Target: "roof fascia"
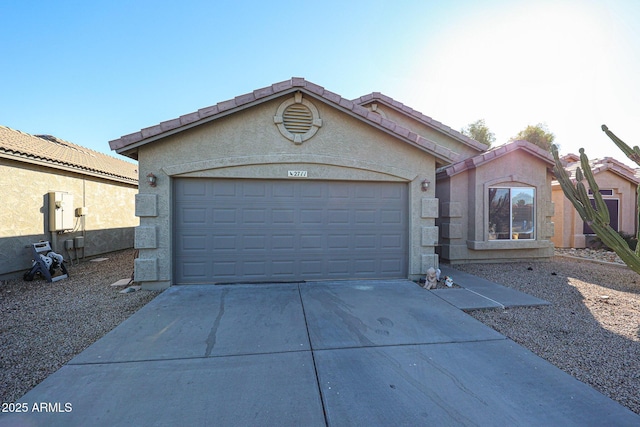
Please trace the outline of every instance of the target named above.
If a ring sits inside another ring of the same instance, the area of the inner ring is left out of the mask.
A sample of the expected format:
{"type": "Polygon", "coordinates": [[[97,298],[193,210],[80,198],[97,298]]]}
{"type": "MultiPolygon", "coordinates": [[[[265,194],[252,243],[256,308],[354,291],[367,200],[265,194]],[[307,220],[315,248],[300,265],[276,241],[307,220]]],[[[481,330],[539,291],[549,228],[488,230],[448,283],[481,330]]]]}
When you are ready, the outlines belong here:
{"type": "Polygon", "coordinates": [[[24,156],[12,154],[0,151],[0,158],[2,158],[18,162],[27,163],[59,170],[76,173],[81,175],[90,176],[103,179],[117,182],[131,185],[138,186],[138,180],[131,179],[124,177],[96,172],[78,167],[76,167],[39,159],[24,155],[24,156]]]}
{"type": "MultiPolygon", "coordinates": [[[[156,134],[120,148],[116,148],[115,152],[137,160],[136,150],[142,146],[233,114],[252,107],[287,95],[292,93],[301,92],[312,98],[353,117],[432,155],[442,161],[449,163],[455,162],[460,155],[398,125],[393,121],[385,119],[354,102],[345,99],[338,95],[325,90],[311,90],[305,86],[293,86],[235,107],[223,110],[214,114],[168,130],[157,132],[156,134]]],[[[161,129],[164,123],[171,123],[195,113],[191,113],[180,117],[140,131],[161,129]]],[[[229,101],[224,101],[216,106],[202,109],[197,112],[212,108],[229,101]]],[[[241,98],[252,94],[248,94],[233,99],[241,98]]]]}
{"type": "Polygon", "coordinates": [[[555,164],[550,157],[552,155],[547,156],[528,146],[530,144],[525,141],[515,141],[513,142],[496,148],[467,159],[455,164],[441,168],[437,173],[437,177],[452,176],[456,175],[467,170],[473,169],[493,161],[515,151],[522,150],[546,163],[550,172],[555,164]]]}
{"type": "Polygon", "coordinates": [[[480,153],[488,150],[487,146],[464,135],[450,127],[412,108],[405,105],[382,93],[375,92],[361,97],[355,100],[359,105],[372,103],[373,102],[378,102],[409,118],[413,119],[434,130],[446,134],[459,142],[476,150],[480,153]]]}

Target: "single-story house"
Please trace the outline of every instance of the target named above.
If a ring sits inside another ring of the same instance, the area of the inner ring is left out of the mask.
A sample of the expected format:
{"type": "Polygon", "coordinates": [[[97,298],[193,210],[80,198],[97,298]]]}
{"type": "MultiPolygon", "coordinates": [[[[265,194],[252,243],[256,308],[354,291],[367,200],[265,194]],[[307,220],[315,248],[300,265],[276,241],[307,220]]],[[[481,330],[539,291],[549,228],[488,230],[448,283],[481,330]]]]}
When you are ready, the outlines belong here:
{"type": "Polygon", "coordinates": [[[0,277],[11,277],[30,268],[32,257],[31,244],[41,241],[50,241],[52,249],[70,260],[133,247],[134,228],[140,223],[135,214],[134,200],[138,185],[137,165],[131,162],[115,158],[63,140],[50,135],[32,135],[0,125],[0,179],[2,183],[2,203],[0,237],[0,277]]]}
{"type": "Polygon", "coordinates": [[[173,284],[286,281],[368,278],[421,278],[430,267],[437,267],[440,257],[451,262],[498,261],[550,257],[553,251],[550,240],[550,173],[552,158],[526,142],[485,153],[488,147],[376,91],[351,101],[302,78],[292,78],[110,141],[111,149],[138,161],[143,182],[136,197],[136,215],[141,218],[134,237],[139,256],[135,264],[135,277],[147,288],[164,288],[173,284]],[[505,209],[518,217],[513,221],[505,209]]]}
{"type": "MultiPolygon", "coordinates": [[[[610,216],[610,225],[614,230],[631,234],[636,234],[637,208],[637,189],[640,179],[635,174],[635,170],[621,162],[610,157],[606,157],[602,159],[594,159],[589,161],[591,169],[598,184],[600,192],[609,210],[610,216]]],[[[553,219],[555,226],[555,234],[552,240],[556,247],[565,248],[585,248],[594,235],[593,231],[582,219],[569,200],[565,197],[559,182],[552,181],[552,197],[555,207],[555,213],[553,219]]],[[[575,184],[575,171],[580,165],[580,157],[574,154],[567,154],[560,159],[575,184]]],[[[591,190],[587,188],[591,195],[591,190]]]]}

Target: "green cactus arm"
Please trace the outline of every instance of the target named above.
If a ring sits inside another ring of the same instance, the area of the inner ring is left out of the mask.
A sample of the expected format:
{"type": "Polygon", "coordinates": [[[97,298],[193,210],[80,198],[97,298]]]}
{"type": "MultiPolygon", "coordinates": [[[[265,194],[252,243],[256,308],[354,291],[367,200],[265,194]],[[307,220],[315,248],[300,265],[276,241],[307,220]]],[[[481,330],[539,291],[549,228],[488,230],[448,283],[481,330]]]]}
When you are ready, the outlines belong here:
{"type": "Polygon", "coordinates": [[[573,184],[569,175],[562,165],[560,161],[556,145],[552,145],[552,153],[555,163],[554,172],[559,183],[565,195],[574,206],[581,218],[587,218],[587,213],[585,208],[579,200],[576,188],[573,184]]]}
{"type": "Polygon", "coordinates": [[[597,234],[608,247],[615,251],[617,255],[621,258],[626,265],[636,272],[640,274],[640,257],[636,256],[635,252],[630,249],[625,241],[621,238],[619,234],[608,225],[604,226],[594,222],[591,226],[593,231],[597,234]]]}
{"type": "Polygon", "coordinates": [[[579,148],[581,163],[584,173],[586,179],[592,192],[596,206],[595,210],[604,223],[610,224],[610,216],[609,211],[599,190],[599,188],[589,164],[588,158],[585,153],[583,148],[579,148]]]}
{"type": "Polygon", "coordinates": [[[583,206],[586,213],[586,217],[590,220],[594,220],[599,219],[597,211],[593,207],[585,186],[583,182],[577,182],[576,185],[577,193],[579,202],[583,206]]]}
{"type": "Polygon", "coordinates": [[[633,160],[636,164],[640,165],[640,148],[636,146],[632,148],[619,138],[615,134],[609,130],[607,126],[603,124],[601,127],[605,133],[623,152],[629,159],[633,160]]]}

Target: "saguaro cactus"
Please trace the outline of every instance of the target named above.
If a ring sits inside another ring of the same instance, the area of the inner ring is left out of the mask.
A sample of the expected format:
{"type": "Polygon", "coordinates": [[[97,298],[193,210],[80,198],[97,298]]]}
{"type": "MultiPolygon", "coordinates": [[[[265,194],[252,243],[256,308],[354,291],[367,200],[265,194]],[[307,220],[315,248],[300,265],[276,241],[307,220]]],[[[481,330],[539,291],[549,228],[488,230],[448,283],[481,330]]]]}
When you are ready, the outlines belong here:
{"type": "MultiPolygon", "coordinates": [[[[554,172],[563,192],[576,209],[580,216],[606,245],[617,253],[627,266],[640,275],[640,244],[637,245],[635,251],[631,250],[626,241],[609,225],[610,221],[609,212],[598,187],[583,148],[579,150],[581,167],[577,168],[575,174],[575,185],[561,163],[555,144],[551,149],[555,162],[554,172]],[[593,206],[583,182],[585,178],[592,193],[595,203],[595,207],[593,206]]],[[[609,130],[606,125],[602,125],[602,129],[626,155],[640,166],[640,148],[636,146],[632,148],[625,143],[609,130]]],[[[640,185],[637,192],[638,213],[640,211],[640,185]]],[[[636,237],[640,237],[639,217],[636,225],[637,233],[636,237]]]]}

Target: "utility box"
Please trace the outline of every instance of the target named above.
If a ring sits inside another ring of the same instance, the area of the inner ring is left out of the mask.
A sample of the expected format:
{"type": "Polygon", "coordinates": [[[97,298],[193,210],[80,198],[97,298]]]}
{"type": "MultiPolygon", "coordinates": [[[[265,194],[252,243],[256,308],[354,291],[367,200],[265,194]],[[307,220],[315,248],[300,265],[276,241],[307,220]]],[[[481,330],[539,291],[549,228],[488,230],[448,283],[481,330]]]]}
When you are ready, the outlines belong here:
{"type": "Polygon", "coordinates": [[[84,248],[85,245],[84,238],[83,236],[78,236],[73,239],[75,247],[76,248],[84,248]]]}
{"type": "Polygon", "coordinates": [[[65,192],[49,192],[49,227],[50,231],[62,231],[74,229],[74,218],[73,195],[65,192]]]}

